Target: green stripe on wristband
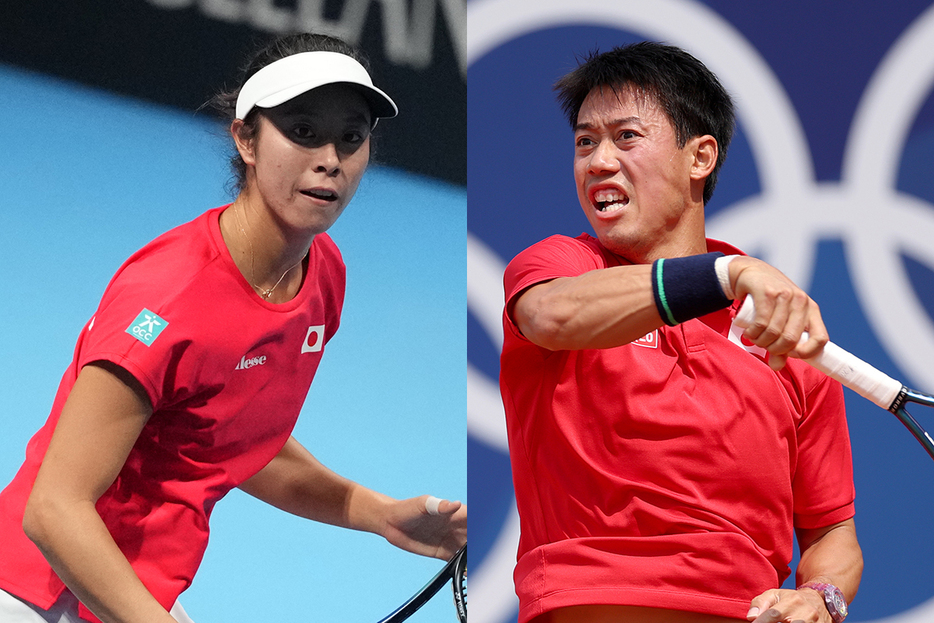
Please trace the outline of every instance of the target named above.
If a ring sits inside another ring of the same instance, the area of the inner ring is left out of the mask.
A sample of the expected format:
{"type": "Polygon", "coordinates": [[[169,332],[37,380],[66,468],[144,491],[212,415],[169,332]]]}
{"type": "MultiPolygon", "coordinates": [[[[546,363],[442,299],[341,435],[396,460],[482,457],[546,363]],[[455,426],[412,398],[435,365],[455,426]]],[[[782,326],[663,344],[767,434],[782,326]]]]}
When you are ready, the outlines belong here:
{"type": "Polygon", "coordinates": [[[656,303],[659,308],[660,314],[665,322],[671,326],[678,324],[668,304],[665,292],[664,283],[664,259],[658,259],[655,265],[655,282],[657,298],[656,303]]]}

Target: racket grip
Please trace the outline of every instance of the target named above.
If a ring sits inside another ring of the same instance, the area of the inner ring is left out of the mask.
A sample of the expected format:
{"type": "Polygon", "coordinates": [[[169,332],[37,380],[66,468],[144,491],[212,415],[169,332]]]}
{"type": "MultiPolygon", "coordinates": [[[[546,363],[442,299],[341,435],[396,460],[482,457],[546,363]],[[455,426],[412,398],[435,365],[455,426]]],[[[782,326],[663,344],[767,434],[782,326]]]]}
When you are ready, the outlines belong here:
{"type": "MultiPolygon", "coordinates": [[[[828,342],[821,353],[814,357],[803,361],[874,403],[883,408],[889,410],[902,390],[902,384],[832,342],[828,342]]],[[[744,329],[752,325],[755,315],[755,309],[752,297],[748,294],[735,319],[735,324],[744,329]]],[[[799,344],[807,341],[809,337],[806,331],[802,336],[799,344]]]]}

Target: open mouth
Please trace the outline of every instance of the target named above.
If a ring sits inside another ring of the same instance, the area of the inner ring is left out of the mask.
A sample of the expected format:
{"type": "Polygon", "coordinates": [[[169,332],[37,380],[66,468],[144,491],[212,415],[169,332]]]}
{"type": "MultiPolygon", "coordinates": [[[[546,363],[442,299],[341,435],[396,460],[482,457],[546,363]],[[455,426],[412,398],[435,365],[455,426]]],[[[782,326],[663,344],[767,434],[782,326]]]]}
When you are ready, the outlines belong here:
{"type": "Polygon", "coordinates": [[[336,201],[338,197],[334,191],[323,189],[308,189],[299,191],[304,195],[316,199],[328,201],[336,201]]]}
{"type": "Polygon", "coordinates": [[[629,198],[626,194],[614,189],[602,189],[595,192],[592,197],[593,203],[597,210],[604,213],[611,212],[624,208],[629,202],[629,198]]]}

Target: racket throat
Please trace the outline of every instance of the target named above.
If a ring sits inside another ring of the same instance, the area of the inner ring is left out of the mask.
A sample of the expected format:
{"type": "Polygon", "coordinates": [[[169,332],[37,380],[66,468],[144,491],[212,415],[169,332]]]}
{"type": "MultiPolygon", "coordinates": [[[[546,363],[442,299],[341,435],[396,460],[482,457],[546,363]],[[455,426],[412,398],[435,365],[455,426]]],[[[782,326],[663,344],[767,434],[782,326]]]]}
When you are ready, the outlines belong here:
{"type": "Polygon", "coordinates": [[[895,413],[904,406],[906,399],[908,396],[909,390],[903,385],[901,389],[892,403],[888,408],[889,412],[895,413]]]}

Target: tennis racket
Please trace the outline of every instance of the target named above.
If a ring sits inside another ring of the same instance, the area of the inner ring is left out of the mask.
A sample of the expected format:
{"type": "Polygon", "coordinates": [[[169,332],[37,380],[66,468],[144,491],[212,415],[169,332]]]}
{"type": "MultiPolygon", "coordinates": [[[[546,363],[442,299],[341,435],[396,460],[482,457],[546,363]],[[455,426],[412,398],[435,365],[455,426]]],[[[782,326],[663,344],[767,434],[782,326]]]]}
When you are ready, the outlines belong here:
{"type": "Polygon", "coordinates": [[[407,619],[435,595],[448,581],[451,580],[458,623],[467,623],[467,545],[465,544],[427,584],[407,601],[385,618],[381,619],[378,623],[398,623],[407,619]]]}
{"type": "MultiPolygon", "coordinates": [[[[934,441],[928,433],[905,408],[908,403],[934,407],[934,397],[911,389],[833,343],[828,341],[820,355],[803,361],[881,407],[891,412],[904,424],[930,455],[934,459],[934,441]]],[[[753,322],[755,315],[755,307],[751,296],[747,296],[735,320],[735,324],[741,328],[748,328],[753,322]]],[[[807,332],[800,337],[802,342],[808,339],[807,332]]]]}

